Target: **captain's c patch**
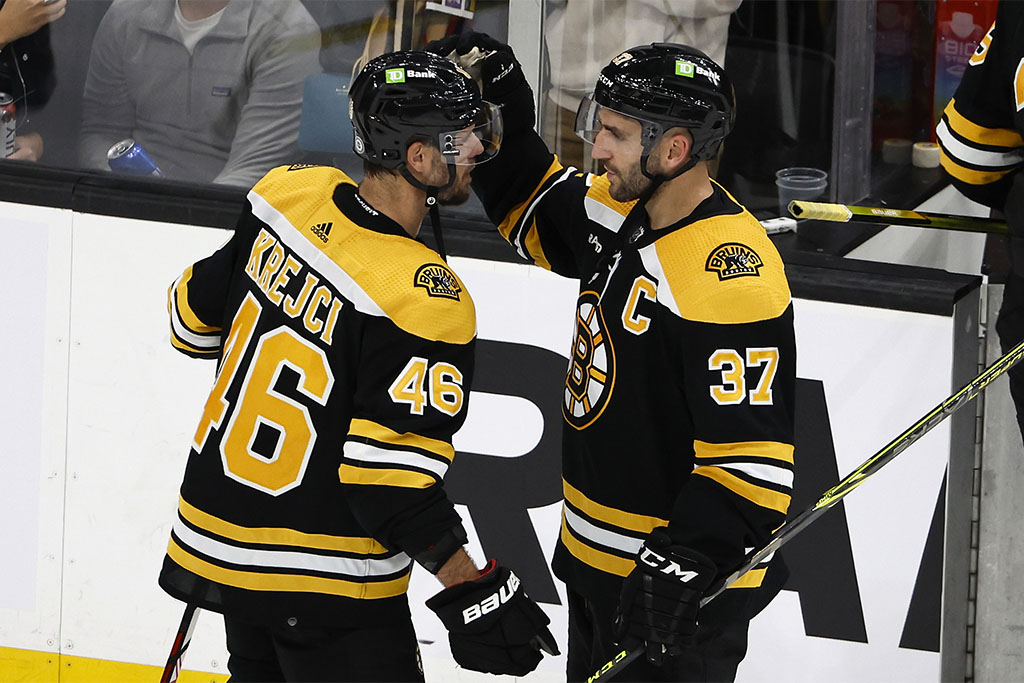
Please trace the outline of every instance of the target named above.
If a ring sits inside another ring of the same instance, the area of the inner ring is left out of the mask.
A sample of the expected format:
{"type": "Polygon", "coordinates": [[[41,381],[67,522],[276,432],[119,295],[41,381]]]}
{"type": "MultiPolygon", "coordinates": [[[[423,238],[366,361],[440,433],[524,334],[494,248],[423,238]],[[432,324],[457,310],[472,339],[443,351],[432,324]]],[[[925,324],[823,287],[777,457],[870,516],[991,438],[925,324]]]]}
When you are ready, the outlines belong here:
{"type": "Polygon", "coordinates": [[[416,272],[414,278],[414,286],[425,288],[430,297],[440,297],[459,300],[462,289],[457,278],[446,266],[439,264],[427,264],[420,267],[416,272]]]}
{"type": "Polygon", "coordinates": [[[759,255],[752,249],[740,243],[725,243],[714,249],[707,259],[705,269],[709,272],[717,273],[720,280],[724,280],[736,277],[747,276],[759,276],[758,269],[763,266],[763,262],[759,255]]]}

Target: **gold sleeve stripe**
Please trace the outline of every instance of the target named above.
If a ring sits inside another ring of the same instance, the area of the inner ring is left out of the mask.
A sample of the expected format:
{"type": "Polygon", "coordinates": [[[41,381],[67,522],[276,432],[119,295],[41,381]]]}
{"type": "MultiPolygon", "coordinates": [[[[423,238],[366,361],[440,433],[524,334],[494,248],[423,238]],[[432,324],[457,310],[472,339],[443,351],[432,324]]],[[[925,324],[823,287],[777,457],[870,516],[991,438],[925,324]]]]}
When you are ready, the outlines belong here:
{"type": "Polygon", "coordinates": [[[202,322],[189,306],[187,293],[193,267],[189,266],[184,272],[179,281],[174,296],[174,301],[178,312],[184,325],[192,331],[200,334],[220,331],[220,327],[208,325],[202,322]]]}
{"type": "Polygon", "coordinates": [[[347,484],[391,486],[395,487],[425,489],[436,484],[437,480],[432,476],[414,471],[385,468],[370,468],[358,467],[346,464],[342,464],[339,468],[339,475],[341,482],[347,484]]]}
{"type": "Polygon", "coordinates": [[[179,496],[179,512],[184,519],[193,525],[216,534],[221,537],[245,543],[256,543],[288,546],[371,555],[387,554],[391,552],[372,537],[343,537],[320,534],[309,534],[285,528],[254,528],[244,527],[222,520],[195,507],[179,496]]]}
{"type": "Polygon", "coordinates": [[[791,499],[790,495],[777,492],[751,484],[729,473],[718,467],[700,466],[693,470],[693,475],[701,475],[713,480],[742,497],[762,507],[768,508],[785,514],[788,510],[791,499]]]}
{"type": "Polygon", "coordinates": [[[967,119],[957,111],[955,98],[949,102],[943,113],[947,118],[950,128],[962,137],[978,145],[995,146],[1011,148],[1016,148],[1024,146],[1024,139],[1018,131],[1000,128],[989,128],[981,126],[967,119]]]}
{"type": "Polygon", "coordinates": [[[602,571],[624,577],[628,575],[636,566],[635,560],[624,558],[601,551],[586,545],[575,538],[568,530],[564,518],[563,519],[560,537],[563,544],[571,554],[584,563],[602,571]]]}
{"type": "Polygon", "coordinates": [[[552,266],[544,253],[537,228],[536,220],[532,220],[524,242],[528,253],[536,265],[550,271],[552,266]]]}
{"type": "Polygon", "coordinates": [[[212,357],[216,357],[219,352],[219,347],[215,348],[198,348],[190,345],[179,339],[176,335],[172,334],[170,340],[173,347],[188,353],[212,357]]]}
{"type": "Polygon", "coordinates": [[[503,238],[510,241],[510,235],[513,229],[527,210],[532,206],[535,198],[547,181],[554,175],[562,171],[563,167],[556,156],[545,172],[541,180],[528,199],[524,202],[513,207],[498,226],[498,229],[503,238]]]}
{"type": "Polygon", "coordinates": [[[740,456],[748,457],[753,456],[775,460],[793,464],[794,446],[778,442],[767,441],[726,443],[722,444],[694,440],[695,457],[699,458],[714,458],[740,456]]]}
{"type": "Polygon", "coordinates": [[[401,596],[408,591],[409,574],[393,580],[380,582],[359,582],[295,574],[279,574],[238,571],[217,566],[192,555],[177,545],[172,538],[169,544],[167,554],[175,563],[199,576],[221,584],[249,590],[267,591],[321,593],[360,599],[377,599],[401,596]]]}
{"type": "Polygon", "coordinates": [[[957,163],[943,151],[941,151],[940,162],[943,168],[953,177],[965,183],[972,185],[986,185],[996,182],[1015,170],[1011,168],[997,171],[981,171],[968,168],[957,163]]]}
{"type": "Polygon", "coordinates": [[[645,533],[649,532],[656,527],[667,525],[668,521],[652,516],[647,516],[626,512],[597,503],[589,499],[563,479],[563,491],[565,500],[591,518],[625,529],[645,533]]]}
{"type": "Polygon", "coordinates": [[[432,453],[442,457],[451,462],[454,458],[455,452],[453,446],[448,442],[418,435],[413,433],[398,433],[380,424],[364,419],[352,419],[348,430],[351,436],[363,437],[398,447],[412,448],[432,453]]]}

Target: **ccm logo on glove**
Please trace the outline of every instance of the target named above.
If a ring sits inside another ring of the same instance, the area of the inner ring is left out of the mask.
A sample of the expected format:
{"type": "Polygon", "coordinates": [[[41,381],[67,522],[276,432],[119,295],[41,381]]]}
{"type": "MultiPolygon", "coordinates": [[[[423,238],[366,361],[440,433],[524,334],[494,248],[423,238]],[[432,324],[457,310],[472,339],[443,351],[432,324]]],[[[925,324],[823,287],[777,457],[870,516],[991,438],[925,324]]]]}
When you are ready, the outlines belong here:
{"type": "Polygon", "coordinates": [[[639,557],[640,561],[658,571],[673,578],[677,578],[681,583],[688,583],[701,575],[699,572],[683,569],[677,562],[669,560],[665,557],[655,552],[646,546],[643,546],[639,557]]]}
{"type": "Polygon", "coordinates": [[[514,573],[510,572],[508,581],[495,592],[483,600],[463,610],[462,613],[464,620],[464,624],[468,624],[484,615],[493,611],[510,600],[518,589],[521,583],[519,579],[514,573]]]}

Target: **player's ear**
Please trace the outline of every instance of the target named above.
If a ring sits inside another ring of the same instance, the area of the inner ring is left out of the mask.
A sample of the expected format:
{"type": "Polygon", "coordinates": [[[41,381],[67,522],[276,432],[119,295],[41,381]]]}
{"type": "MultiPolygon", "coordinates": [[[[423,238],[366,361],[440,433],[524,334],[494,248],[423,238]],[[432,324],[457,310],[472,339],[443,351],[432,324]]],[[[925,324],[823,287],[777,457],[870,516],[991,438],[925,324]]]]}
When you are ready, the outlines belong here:
{"type": "Polygon", "coordinates": [[[670,173],[688,161],[692,150],[693,142],[692,135],[684,128],[675,127],[665,132],[660,148],[662,167],[670,173]]]}
{"type": "Polygon", "coordinates": [[[406,164],[412,171],[424,172],[429,169],[430,163],[427,152],[427,145],[421,141],[413,141],[406,150],[406,164]]]}

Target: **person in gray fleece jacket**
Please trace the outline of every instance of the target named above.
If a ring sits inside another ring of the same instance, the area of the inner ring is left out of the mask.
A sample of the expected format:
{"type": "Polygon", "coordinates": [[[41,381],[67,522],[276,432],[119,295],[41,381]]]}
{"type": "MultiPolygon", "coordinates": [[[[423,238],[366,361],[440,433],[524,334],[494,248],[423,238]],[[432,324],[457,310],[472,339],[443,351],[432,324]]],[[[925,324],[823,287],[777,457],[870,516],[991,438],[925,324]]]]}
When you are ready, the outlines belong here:
{"type": "Polygon", "coordinates": [[[249,187],[276,165],[295,160],[304,78],[319,71],[320,30],[299,0],[114,0],[95,34],[83,98],[79,164],[86,169],[108,169],[106,153],[113,144],[130,136],[139,143],[168,178],[249,187]]]}

